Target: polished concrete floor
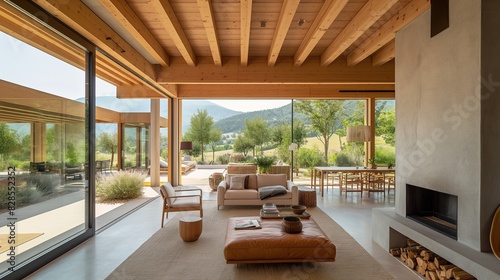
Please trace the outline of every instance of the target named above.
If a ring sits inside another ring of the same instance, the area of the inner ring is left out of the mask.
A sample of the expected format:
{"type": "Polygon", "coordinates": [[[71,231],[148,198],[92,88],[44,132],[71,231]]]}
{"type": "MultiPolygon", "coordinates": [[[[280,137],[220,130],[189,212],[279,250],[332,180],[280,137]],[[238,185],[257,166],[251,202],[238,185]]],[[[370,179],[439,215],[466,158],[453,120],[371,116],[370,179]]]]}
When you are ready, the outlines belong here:
{"type": "MultiPolygon", "coordinates": [[[[160,228],[160,219],[161,199],[157,198],[133,213],[99,233],[94,237],[33,274],[26,279],[104,279],[145,241],[160,228]]],[[[348,193],[347,197],[339,194],[339,190],[330,188],[322,197],[318,192],[317,201],[318,206],[340,225],[370,254],[380,263],[397,279],[421,279],[387,252],[371,240],[371,209],[381,207],[394,207],[394,195],[392,191],[384,197],[382,193],[371,194],[370,199],[365,192],[362,199],[359,193],[348,193]]],[[[216,200],[216,194],[207,185],[204,189],[204,200],[216,200]]],[[[377,279],[376,274],[372,279],[377,279]]]]}

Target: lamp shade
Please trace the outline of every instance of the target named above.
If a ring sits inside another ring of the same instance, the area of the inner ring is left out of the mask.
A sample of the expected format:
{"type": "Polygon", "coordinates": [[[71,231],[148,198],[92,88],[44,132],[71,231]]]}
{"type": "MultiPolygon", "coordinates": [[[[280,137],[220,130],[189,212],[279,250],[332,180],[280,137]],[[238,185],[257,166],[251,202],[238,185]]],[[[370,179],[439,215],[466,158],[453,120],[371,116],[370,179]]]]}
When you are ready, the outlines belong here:
{"type": "Polygon", "coordinates": [[[192,148],[192,142],[190,141],[182,141],[180,144],[180,150],[192,150],[193,146],[192,148]]]}
{"type": "Polygon", "coordinates": [[[371,141],[371,127],[369,126],[360,125],[358,126],[353,126],[347,127],[346,136],[346,141],[349,142],[366,142],[371,141]]]}

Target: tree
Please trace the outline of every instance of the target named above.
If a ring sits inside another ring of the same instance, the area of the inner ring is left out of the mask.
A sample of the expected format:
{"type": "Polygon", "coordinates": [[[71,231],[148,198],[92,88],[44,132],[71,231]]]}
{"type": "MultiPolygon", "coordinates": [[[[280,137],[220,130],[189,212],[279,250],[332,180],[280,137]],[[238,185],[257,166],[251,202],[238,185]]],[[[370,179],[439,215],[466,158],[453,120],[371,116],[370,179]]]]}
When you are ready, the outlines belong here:
{"type": "Polygon", "coordinates": [[[196,114],[193,115],[190,120],[190,126],[188,130],[185,134],[185,139],[189,139],[195,143],[199,145],[200,149],[201,157],[201,161],[204,162],[204,149],[205,145],[209,143],[210,139],[211,131],[215,129],[215,125],[213,119],[213,117],[208,115],[208,110],[200,110],[198,109],[196,114]]]}
{"type": "Polygon", "coordinates": [[[315,100],[311,101],[307,100],[302,100],[294,103],[298,112],[303,114],[307,117],[311,124],[311,129],[317,132],[316,137],[324,144],[324,158],[326,163],[328,163],[328,158],[329,140],[334,133],[336,124],[341,116],[343,101],[341,100],[315,100]]]}
{"type": "Polygon", "coordinates": [[[242,135],[238,135],[234,142],[233,149],[234,151],[239,153],[243,153],[246,158],[248,151],[252,150],[255,145],[253,143],[250,139],[242,135]]]}
{"type": "Polygon", "coordinates": [[[9,154],[12,152],[17,150],[18,144],[18,140],[17,142],[18,137],[16,133],[14,131],[10,129],[6,123],[0,123],[0,159],[5,160],[7,159],[9,154]]]}
{"type": "Polygon", "coordinates": [[[384,111],[380,113],[378,119],[377,118],[376,135],[382,136],[386,143],[391,145],[394,146],[395,144],[395,111],[393,108],[384,111]]]}
{"type": "Polygon", "coordinates": [[[286,137],[290,135],[289,130],[290,132],[290,126],[284,123],[285,122],[280,122],[278,125],[274,126],[272,130],[271,131],[271,140],[279,146],[282,144],[286,137]]]}
{"type": "Polygon", "coordinates": [[[250,120],[245,120],[245,127],[244,136],[250,138],[255,146],[259,146],[261,155],[263,153],[262,148],[264,144],[270,140],[270,134],[266,124],[267,124],[265,120],[261,118],[255,118],[250,120]]]}
{"type": "Polygon", "coordinates": [[[219,142],[222,136],[222,130],[218,129],[214,126],[210,132],[209,135],[209,139],[208,141],[212,149],[212,157],[214,163],[215,161],[215,150],[217,143],[218,142],[219,142]]]}
{"type": "Polygon", "coordinates": [[[97,141],[97,146],[101,152],[107,153],[111,153],[111,165],[109,166],[113,166],[115,152],[116,154],[118,147],[118,138],[117,133],[115,133],[111,134],[106,132],[103,132],[99,134],[97,141]]]}

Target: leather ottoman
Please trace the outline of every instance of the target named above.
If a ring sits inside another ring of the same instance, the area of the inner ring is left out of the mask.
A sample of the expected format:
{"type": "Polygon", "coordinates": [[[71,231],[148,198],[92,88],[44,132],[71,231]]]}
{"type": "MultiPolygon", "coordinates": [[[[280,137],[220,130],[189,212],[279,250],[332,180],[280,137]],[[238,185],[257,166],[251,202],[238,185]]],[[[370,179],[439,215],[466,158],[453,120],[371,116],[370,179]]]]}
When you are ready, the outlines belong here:
{"type": "Polygon", "coordinates": [[[274,263],[297,262],[331,262],[335,261],[336,251],[336,247],[312,218],[308,219],[302,219],[303,229],[301,233],[295,234],[290,234],[286,233],[281,230],[282,219],[262,219],[259,217],[237,217],[235,218],[229,218],[228,222],[224,254],[227,263],[274,263]],[[235,221],[245,219],[256,219],[261,221],[262,229],[250,229],[234,230],[235,221]]]}

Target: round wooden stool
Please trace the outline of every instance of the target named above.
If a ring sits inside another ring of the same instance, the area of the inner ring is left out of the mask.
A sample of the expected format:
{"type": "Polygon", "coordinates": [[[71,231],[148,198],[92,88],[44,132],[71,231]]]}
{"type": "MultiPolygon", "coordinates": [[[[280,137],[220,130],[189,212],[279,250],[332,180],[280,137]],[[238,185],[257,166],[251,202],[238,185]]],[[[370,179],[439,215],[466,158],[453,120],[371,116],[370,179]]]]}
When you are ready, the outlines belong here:
{"type": "Polygon", "coordinates": [[[198,240],[198,239],[202,232],[202,218],[198,217],[190,216],[185,216],[187,217],[182,217],[179,221],[179,233],[181,238],[186,242],[190,242],[198,240]]]}
{"type": "Polygon", "coordinates": [[[308,188],[303,187],[299,187],[298,194],[299,192],[299,205],[303,205],[307,207],[316,207],[317,205],[316,199],[317,193],[316,195],[316,190],[308,188]]]}

